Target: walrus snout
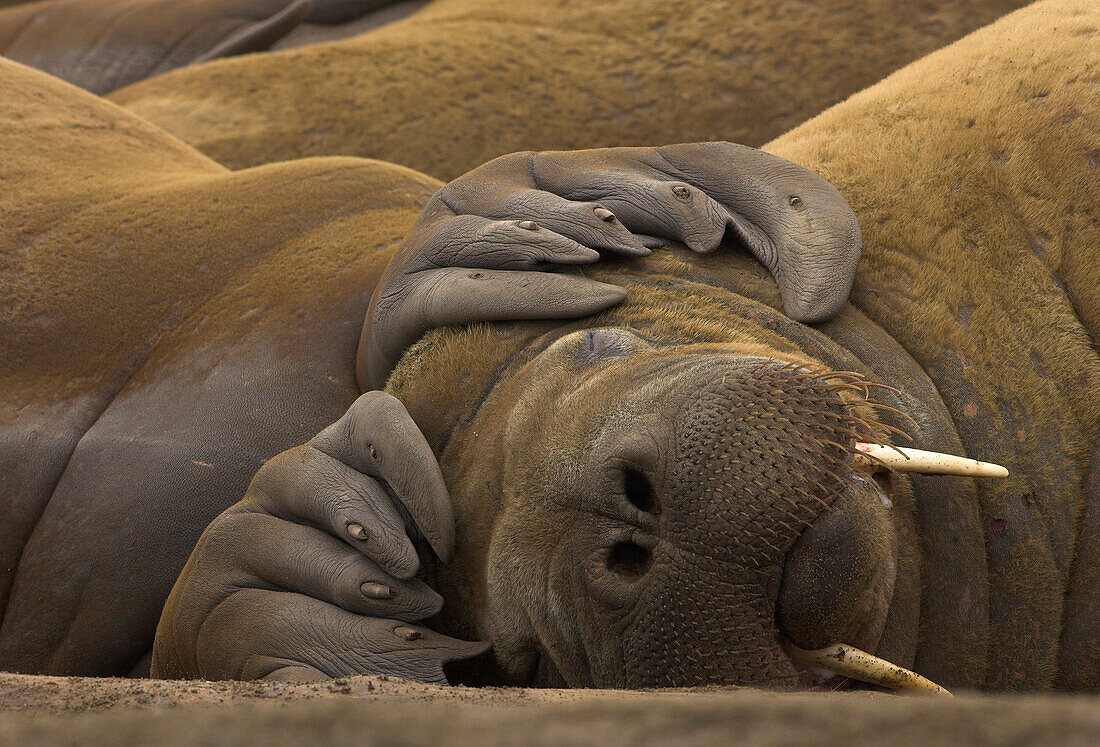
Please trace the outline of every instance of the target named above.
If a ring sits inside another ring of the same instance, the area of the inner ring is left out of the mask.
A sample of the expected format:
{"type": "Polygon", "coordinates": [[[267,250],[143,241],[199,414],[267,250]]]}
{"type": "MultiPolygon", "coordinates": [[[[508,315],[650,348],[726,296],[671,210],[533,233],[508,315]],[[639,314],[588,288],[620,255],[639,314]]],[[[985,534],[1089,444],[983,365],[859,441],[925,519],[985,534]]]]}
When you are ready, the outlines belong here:
{"type": "Polygon", "coordinates": [[[807,648],[822,634],[874,649],[892,590],[894,559],[890,520],[878,485],[854,467],[852,448],[853,407],[829,377],[776,359],[718,356],[680,372],[676,389],[668,391],[662,449],[669,457],[656,475],[623,471],[623,491],[632,505],[656,517],[655,544],[643,552],[608,556],[611,570],[623,566],[634,573],[619,582],[636,589],[623,646],[627,686],[690,685],[702,682],[775,686],[796,686],[799,676],[780,646],[784,636],[807,648]]]}

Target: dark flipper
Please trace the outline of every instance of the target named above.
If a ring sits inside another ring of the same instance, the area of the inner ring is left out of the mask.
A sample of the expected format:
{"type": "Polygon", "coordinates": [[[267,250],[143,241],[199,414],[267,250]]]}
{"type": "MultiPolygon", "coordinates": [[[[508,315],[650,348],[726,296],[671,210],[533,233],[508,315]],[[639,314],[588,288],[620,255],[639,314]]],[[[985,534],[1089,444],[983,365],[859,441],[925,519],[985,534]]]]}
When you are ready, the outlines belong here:
{"type": "Polygon", "coordinates": [[[546,272],[598,260],[596,249],[630,257],[649,254],[646,244],[654,237],[682,242],[696,252],[713,252],[730,233],[765,265],[778,282],[787,314],[799,321],[817,323],[838,313],[849,295],[861,249],[860,229],[851,208],[831,185],[805,168],[758,150],[728,143],[701,143],[650,148],[621,148],[537,153],[523,152],[497,158],[446,185],[432,200],[376,288],[360,342],[357,371],[362,388],[381,387],[406,348],[432,327],[491,321],[576,318],[606,309],[626,297],[621,289],[587,280],[577,272],[546,272]]]}
{"type": "Polygon", "coordinates": [[[265,50],[307,19],[313,7],[309,0],[188,0],[54,0],[0,10],[0,54],[51,74],[92,92],[102,94],[169,70],[218,57],[265,50]]]}
{"type": "Polygon", "coordinates": [[[204,532],[165,605],[156,636],[151,671],[153,676],[174,678],[306,680],[355,674],[384,674],[432,682],[446,682],[442,665],[485,652],[489,645],[452,639],[415,624],[438,613],[443,599],[416,576],[420,563],[409,534],[423,534],[442,560],[449,560],[455,539],[450,500],[434,454],[400,402],[376,390],[360,397],[343,417],[306,445],[274,457],[256,474],[244,498],[215,519],[204,532]]]}

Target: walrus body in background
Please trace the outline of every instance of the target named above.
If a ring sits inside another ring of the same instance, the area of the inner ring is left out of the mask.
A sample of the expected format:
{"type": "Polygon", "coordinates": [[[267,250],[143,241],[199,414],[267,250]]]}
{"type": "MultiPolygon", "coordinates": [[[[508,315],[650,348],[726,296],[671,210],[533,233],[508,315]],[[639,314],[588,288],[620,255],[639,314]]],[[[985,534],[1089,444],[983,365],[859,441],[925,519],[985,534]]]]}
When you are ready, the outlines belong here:
{"type": "MultiPolygon", "coordinates": [[[[302,30],[316,36],[388,4],[390,0],[158,0],[17,0],[0,3],[0,55],[42,70],[95,93],[102,94],[173,69],[221,57],[266,50],[305,23],[323,25],[302,30]]],[[[361,21],[356,28],[368,25],[361,21]]]]}
{"type": "Polygon", "coordinates": [[[979,0],[899,6],[891,0],[800,0],[777,3],[770,0],[618,0],[515,3],[510,0],[438,0],[407,18],[347,41],[225,61],[171,73],[112,94],[110,98],[233,169],[303,156],[356,155],[399,163],[446,180],[508,152],[717,140],[758,146],[893,71],[1026,3],[1022,0],[979,0]]]}
{"type": "Polygon", "coordinates": [[[102,94],[174,68],[219,57],[265,49],[304,20],[310,10],[305,0],[246,0],[226,3],[222,0],[193,0],[183,3],[172,0],[43,0],[0,9],[0,55],[36,67],[93,92],[102,94]]]}

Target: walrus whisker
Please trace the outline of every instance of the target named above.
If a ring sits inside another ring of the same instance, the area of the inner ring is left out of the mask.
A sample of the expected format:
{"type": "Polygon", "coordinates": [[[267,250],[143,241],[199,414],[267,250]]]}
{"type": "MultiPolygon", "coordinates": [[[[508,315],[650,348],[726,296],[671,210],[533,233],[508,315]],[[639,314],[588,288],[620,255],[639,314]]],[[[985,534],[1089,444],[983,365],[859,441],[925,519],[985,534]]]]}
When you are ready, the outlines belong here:
{"type": "Polygon", "coordinates": [[[877,382],[865,381],[863,383],[869,388],[877,389],[889,392],[898,396],[902,396],[901,390],[895,387],[877,382]]]}
{"type": "MultiPolygon", "coordinates": [[[[868,401],[866,404],[876,409],[889,412],[909,422],[915,429],[919,430],[919,426],[913,418],[905,412],[891,406],[878,402],[868,401]]],[[[914,440],[909,434],[895,429],[895,432],[903,436],[910,441],[914,440]]],[[[883,424],[881,424],[885,427],[890,427],[883,424]]]]}
{"type": "Polygon", "coordinates": [[[901,437],[910,442],[913,442],[913,437],[909,434],[891,425],[875,421],[874,426],[882,429],[897,436],[901,437]]]}
{"type": "Polygon", "coordinates": [[[854,447],[850,452],[856,455],[855,464],[856,468],[867,467],[872,467],[876,465],[892,473],[898,472],[891,464],[872,454],[863,453],[854,447]],[[861,464],[861,458],[865,459],[866,463],[861,464]]]}
{"type": "MultiPolygon", "coordinates": [[[[908,413],[888,405],[867,399],[870,387],[901,396],[901,391],[895,387],[875,382],[867,381],[862,374],[852,371],[830,371],[820,372],[809,371],[786,379],[787,382],[805,382],[817,379],[817,383],[789,387],[790,391],[800,392],[813,390],[818,392],[857,391],[863,395],[863,401],[856,403],[842,401],[844,405],[851,407],[864,405],[890,413],[909,422],[913,427],[919,430],[918,424],[908,413]],[[841,379],[841,381],[830,381],[833,379],[841,379]]],[[[884,423],[869,424],[882,428],[911,442],[913,438],[910,434],[884,423]]],[[[816,402],[828,402],[829,400],[814,398],[816,402]]]]}
{"type": "MultiPolygon", "coordinates": [[[[790,489],[799,494],[811,500],[811,502],[817,502],[823,510],[828,510],[832,505],[825,501],[821,498],[809,492],[802,488],[793,485],[790,489]]],[[[835,491],[827,491],[835,497],[839,497],[839,494],[835,493],[835,491]]]]}
{"type": "Polygon", "coordinates": [[[896,691],[932,694],[951,697],[951,693],[940,685],[914,672],[849,645],[840,643],[812,651],[802,649],[787,641],[786,646],[792,661],[803,666],[851,678],[896,691]]]}
{"type": "Polygon", "coordinates": [[[887,462],[895,472],[982,477],[1006,477],[1009,473],[1007,469],[1001,465],[953,455],[917,449],[883,446],[885,445],[860,442],[855,445],[859,453],[857,459],[874,457],[880,462],[887,462]]]}

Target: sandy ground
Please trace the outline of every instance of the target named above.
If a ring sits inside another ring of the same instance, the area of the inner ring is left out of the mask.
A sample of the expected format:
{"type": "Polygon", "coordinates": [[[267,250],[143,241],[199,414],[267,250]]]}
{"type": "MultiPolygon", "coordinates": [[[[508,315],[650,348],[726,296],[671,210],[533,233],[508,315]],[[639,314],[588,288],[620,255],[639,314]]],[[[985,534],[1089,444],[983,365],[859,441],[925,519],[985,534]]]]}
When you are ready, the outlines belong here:
{"type": "Polygon", "coordinates": [[[211,744],[215,743],[424,744],[571,744],[630,745],[673,742],[679,744],[826,744],[858,742],[877,744],[1095,744],[1100,742],[1100,699],[1092,697],[993,697],[968,695],[947,699],[866,694],[779,694],[748,690],[707,690],[687,692],[632,692],[443,688],[371,676],[314,684],[173,682],[142,680],[58,678],[0,674],[0,744],[211,744]]]}

